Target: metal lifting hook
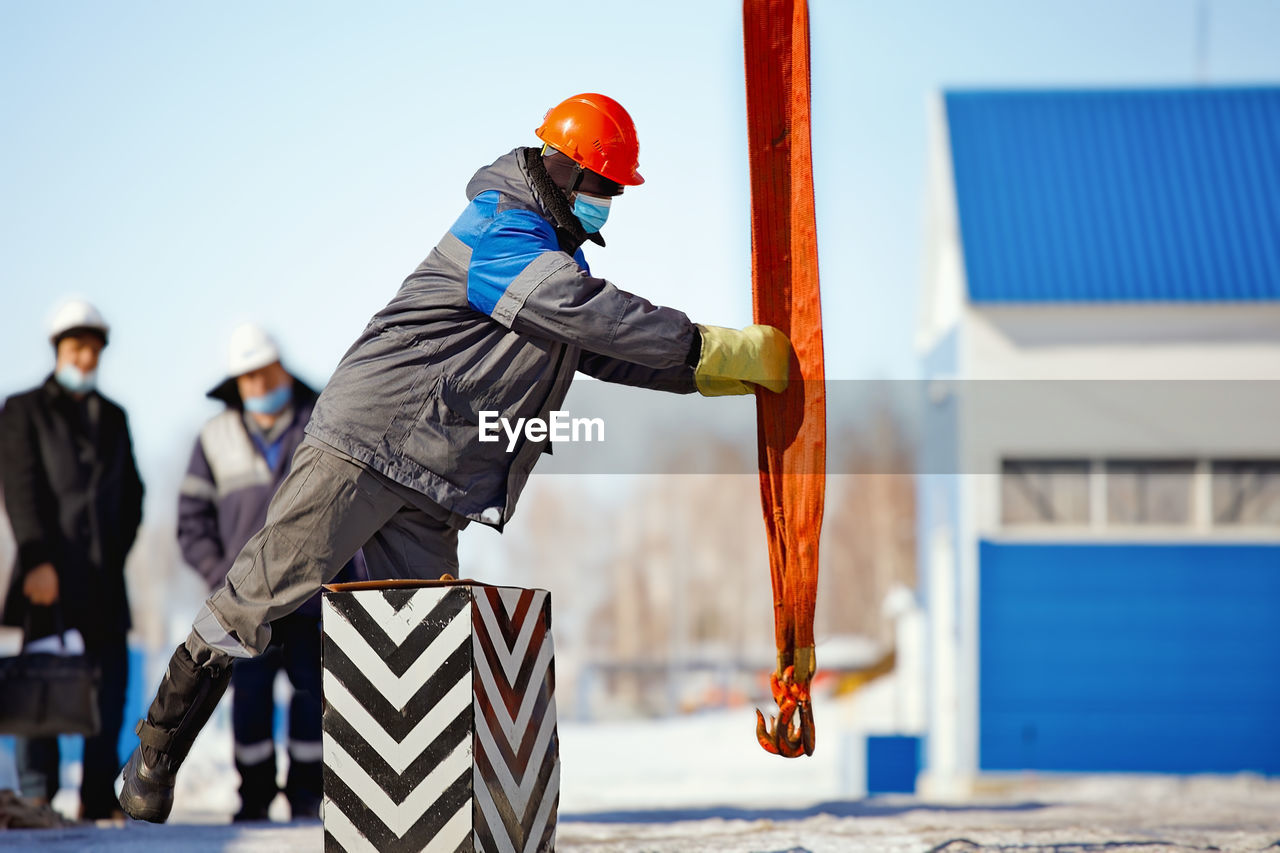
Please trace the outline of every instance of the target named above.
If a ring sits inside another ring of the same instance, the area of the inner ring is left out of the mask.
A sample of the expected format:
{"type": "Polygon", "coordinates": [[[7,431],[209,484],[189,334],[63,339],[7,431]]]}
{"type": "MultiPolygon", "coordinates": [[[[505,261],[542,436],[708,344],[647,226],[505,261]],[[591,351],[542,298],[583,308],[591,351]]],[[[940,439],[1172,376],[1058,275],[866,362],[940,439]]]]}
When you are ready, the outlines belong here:
{"type": "Polygon", "coordinates": [[[767,720],[761,711],[756,710],[757,723],[756,732],[758,742],[768,752],[790,758],[813,754],[816,736],[810,690],[814,667],[812,648],[796,650],[796,664],[787,665],[771,675],[770,682],[772,696],[779,709],[776,716],[767,720]],[[798,676],[796,671],[798,664],[802,668],[798,676]]]}

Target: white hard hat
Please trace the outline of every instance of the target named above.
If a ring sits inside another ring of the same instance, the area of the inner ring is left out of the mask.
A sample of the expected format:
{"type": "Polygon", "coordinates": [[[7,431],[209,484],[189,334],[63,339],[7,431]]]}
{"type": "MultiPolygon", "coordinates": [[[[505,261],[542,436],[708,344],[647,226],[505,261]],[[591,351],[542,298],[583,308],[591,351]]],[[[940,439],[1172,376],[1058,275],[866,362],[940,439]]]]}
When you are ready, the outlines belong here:
{"type": "Polygon", "coordinates": [[[109,337],[109,326],[97,308],[83,299],[72,299],[59,306],[50,319],[49,328],[49,338],[54,344],[66,333],[76,329],[90,329],[98,331],[102,334],[104,341],[109,337]]]}
{"type": "Polygon", "coordinates": [[[251,323],[246,323],[237,327],[231,334],[228,363],[228,372],[231,377],[236,377],[261,368],[280,360],[280,352],[274,340],[260,327],[251,323]]]}

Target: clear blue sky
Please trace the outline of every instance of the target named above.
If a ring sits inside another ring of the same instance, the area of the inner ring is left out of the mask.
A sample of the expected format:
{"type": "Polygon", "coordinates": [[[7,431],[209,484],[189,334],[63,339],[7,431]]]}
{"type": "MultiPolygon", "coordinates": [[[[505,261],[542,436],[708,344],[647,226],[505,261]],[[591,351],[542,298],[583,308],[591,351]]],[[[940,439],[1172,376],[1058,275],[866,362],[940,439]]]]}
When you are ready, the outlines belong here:
{"type": "MultiPolygon", "coordinates": [[[[645,185],[624,196],[605,231],[611,245],[589,252],[594,272],[707,324],[750,323],[748,200],[739,3],[725,0],[568,3],[67,2],[12,1],[0,4],[0,282],[0,393],[12,393],[38,383],[52,364],[43,324],[56,302],[73,293],[97,301],[116,330],[102,365],[101,388],[128,408],[154,514],[167,515],[197,424],[217,409],[201,395],[220,378],[227,334],[237,321],[254,318],[278,333],[291,366],[305,378],[322,383],[372,313],[384,304],[462,209],[466,181],[477,166],[526,143],[547,107],[575,91],[604,91],[627,105],[639,127],[645,185]]],[[[1197,82],[1196,0],[1105,0],[900,3],[812,0],[814,153],[829,376],[906,377],[916,373],[912,339],[921,271],[929,98],[948,86],[1186,85],[1197,82]]],[[[1280,82],[1280,3],[1269,0],[1210,2],[1207,68],[1210,82],[1280,82]]]]}

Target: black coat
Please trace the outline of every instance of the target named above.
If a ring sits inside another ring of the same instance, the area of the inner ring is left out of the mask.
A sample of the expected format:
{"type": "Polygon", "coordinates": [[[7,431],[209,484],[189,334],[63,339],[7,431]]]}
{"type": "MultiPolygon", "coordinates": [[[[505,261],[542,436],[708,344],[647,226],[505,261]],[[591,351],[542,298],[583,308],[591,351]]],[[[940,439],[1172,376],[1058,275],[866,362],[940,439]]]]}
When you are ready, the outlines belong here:
{"type": "Polygon", "coordinates": [[[50,561],[58,572],[60,605],[65,626],[78,628],[89,644],[126,633],[131,624],[123,570],[125,559],[135,539],[141,519],[143,488],[135,463],[125,413],[119,406],[94,391],[80,401],[65,392],[51,375],[39,388],[8,398],[0,415],[0,482],[19,551],[3,615],[4,624],[21,625],[30,614],[33,639],[52,631],[54,608],[32,607],[21,589],[28,570],[50,561]]]}

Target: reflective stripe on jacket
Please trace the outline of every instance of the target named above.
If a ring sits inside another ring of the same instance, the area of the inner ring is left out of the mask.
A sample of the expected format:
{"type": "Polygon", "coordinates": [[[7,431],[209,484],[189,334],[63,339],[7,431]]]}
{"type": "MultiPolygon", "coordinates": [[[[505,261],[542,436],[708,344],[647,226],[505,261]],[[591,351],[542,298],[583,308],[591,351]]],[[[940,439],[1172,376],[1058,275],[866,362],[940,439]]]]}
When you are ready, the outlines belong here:
{"type": "MultiPolygon", "coordinates": [[[[290,469],[293,454],[304,438],[304,429],[316,399],[316,393],[303,382],[294,379],[291,420],[278,437],[280,456],[272,469],[245,424],[245,413],[233,383],[221,385],[208,395],[227,403],[228,408],[205,423],[193,448],[187,472],[180,487],[177,534],[183,557],[205,580],[211,590],[220,586],[242,548],[264,525],[270,500],[290,469]]],[[[319,616],[318,594],[303,605],[299,612],[319,616]]]]}

